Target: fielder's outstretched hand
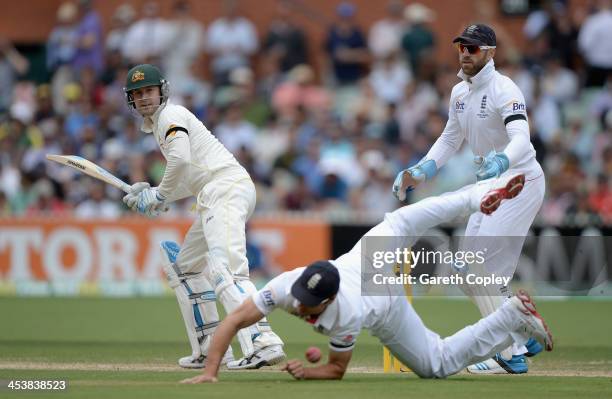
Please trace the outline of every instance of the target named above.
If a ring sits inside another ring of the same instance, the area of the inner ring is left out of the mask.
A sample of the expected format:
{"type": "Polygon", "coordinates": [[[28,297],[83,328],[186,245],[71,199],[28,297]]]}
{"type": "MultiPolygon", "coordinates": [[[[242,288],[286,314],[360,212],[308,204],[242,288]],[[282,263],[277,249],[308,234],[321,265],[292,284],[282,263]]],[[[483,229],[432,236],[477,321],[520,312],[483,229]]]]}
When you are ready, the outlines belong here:
{"type": "Polygon", "coordinates": [[[201,374],[194,377],[181,380],[180,383],[183,384],[188,384],[209,383],[215,383],[219,380],[215,377],[210,377],[206,375],[202,374],[201,374]]]}
{"type": "Polygon", "coordinates": [[[296,379],[301,380],[305,379],[305,373],[304,369],[303,364],[300,360],[292,359],[293,360],[289,360],[282,370],[286,371],[290,374],[296,379]]]}

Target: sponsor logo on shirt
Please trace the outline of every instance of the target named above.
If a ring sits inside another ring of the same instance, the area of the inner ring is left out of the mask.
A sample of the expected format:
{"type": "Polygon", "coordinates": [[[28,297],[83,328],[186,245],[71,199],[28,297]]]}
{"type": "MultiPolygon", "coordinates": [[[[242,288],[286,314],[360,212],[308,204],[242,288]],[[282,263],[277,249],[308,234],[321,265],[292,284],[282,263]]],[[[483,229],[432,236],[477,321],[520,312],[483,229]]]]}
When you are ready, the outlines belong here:
{"type": "Polygon", "coordinates": [[[349,343],[353,342],[354,338],[352,335],[348,335],[344,337],[343,340],[345,343],[349,343]]]}
{"type": "Polygon", "coordinates": [[[519,103],[518,101],[514,101],[512,104],[512,112],[522,111],[523,113],[525,110],[525,104],[523,103],[519,103]]]}
{"type": "Polygon", "coordinates": [[[465,109],[465,103],[462,101],[457,100],[455,104],[455,108],[456,112],[463,112],[465,109]]]}
{"type": "Polygon", "coordinates": [[[272,292],[269,290],[264,290],[263,292],[262,290],[261,296],[263,301],[266,306],[273,306],[275,305],[275,301],[274,301],[272,292]]]}

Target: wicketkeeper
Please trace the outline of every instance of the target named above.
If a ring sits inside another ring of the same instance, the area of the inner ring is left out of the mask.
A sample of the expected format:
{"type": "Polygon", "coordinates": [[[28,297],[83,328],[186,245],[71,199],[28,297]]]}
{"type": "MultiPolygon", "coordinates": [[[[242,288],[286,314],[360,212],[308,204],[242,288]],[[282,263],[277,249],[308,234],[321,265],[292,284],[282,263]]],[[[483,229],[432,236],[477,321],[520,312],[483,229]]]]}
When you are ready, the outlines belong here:
{"type": "MultiPolygon", "coordinates": [[[[497,43],[494,31],[486,25],[476,24],[467,27],[453,42],[458,51],[461,68],[457,76],[462,80],[454,86],[450,96],[449,115],[445,129],[424,158],[418,164],[399,173],[393,186],[393,194],[402,201],[406,198],[406,193],[420,183],[433,178],[437,172],[460,147],[465,140],[474,154],[479,167],[475,175],[479,181],[514,173],[525,173],[526,183],[522,195],[515,201],[506,203],[492,217],[486,218],[480,211],[470,215],[463,242],[463,249],[467,251],[478,250],[483,241],[492,241],[482,237],[497,237],[498,250],[487,252],[485,266],[487,272],[495,272],[505,276],[512,276],[516,269],[525,237],[543,201],[545,190],[545,182],[543,170],[535,158],[535,150],[531,143],[524,96],[512,80],[496,71],[493,59],[497,43]]],[[[487,361],[469,368],[469,372],[484,374],[508,373],[515,374],[528,372],[528,367],[525,357],[537,354],[543,348],[532,339],[527,345],[513,345],[487,361]]],[[[482,316],[487,316],[501,306],[510,294],[506,286],[500,284],[483,287],[471,287],[461,286],[477,305],[482,316]]]]}
{"type": "MultiPolygon", "coordinates": [[[[153,134],[167,162],[163,178],[158,187],[151,187],[145,182],[133,184],[131,193],[124,197],[124,202],[133,210],[148,216],[155,216],[166,209],[170,202],[192,196],[196,197],[197,217],[184,239],[182,246],[166,241],[161,243],[162,256],[165,260],[164,269],[170,287],[174,289],[185,324],[193,354],[179,359],[179,365],[188,368],[200,368],[205,365],[211,338],[220,322],[215,301],[219,300],[228,313],[237,309],[247,297],[257,291],[250,279],[246,250],[245,224],[254,210],[256,195],[254,185],[249,175],[233,156],[189,110],[168,101],[169,85],[155,65],[143,64],[133,68],[128,72],[125,89],[128,106],[143,118],[141,130],[153,134]]],[[[271,329],[265,318],[242,328],[237,335],[243,354],[243,359],[233,361],[231,348],[227,348],[223,360],[230,369],[255,368],[280,362],[284,359],[283,342],[271,329]]]]}

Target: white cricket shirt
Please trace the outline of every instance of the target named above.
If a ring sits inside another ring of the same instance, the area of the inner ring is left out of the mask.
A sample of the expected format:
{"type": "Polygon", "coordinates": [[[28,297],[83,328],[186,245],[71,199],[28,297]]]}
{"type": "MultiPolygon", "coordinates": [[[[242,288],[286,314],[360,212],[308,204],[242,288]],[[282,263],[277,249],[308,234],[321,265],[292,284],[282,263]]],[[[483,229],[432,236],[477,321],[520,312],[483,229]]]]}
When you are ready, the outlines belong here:
{"type": "Polygon", "coordinates": [[[474,155],[485,156],[492,151],[505,152],[510,161],[510,170],[525,173],[528,178],[536,177],[542,174],[542,170],[535,158],[535,150],[530,141],[526,107],[524,97],[517,85],[509,78],[496,71],[492,58],[478,74],[470,78],[461,71],[457,75],[463,80],[453,87],[450,99],[448,120],[445,128],[425,158],[435,160],[438,168],[442,167],[447,161],[461,146],[463,139],[467,141],[474,155]]]}
{"type": "MultiPolygon", "coordinates": [[[[316,320],[305,320],[313,325],[315,331],[330,337],[330,349],[340,352],[352,350],[358,336],[363,328],[368,329],[374,337],[387,324],[391,322],[387,318],[392,300],[390,296],[361,296],[361,282],[360,253],[350,252],[331,262],[338,268],[340,276],[340,286],[337,296],[316,320]]],[[[277,308],[283,309],[287,312],[295,315],[298,302],[291,294],[291,287],[305,268],[302,267],[283,273],[270,281],[266,286],[252,296],[253,301],[262,314],[267,315],[277,308]]]]}
{"type": "Polygon", "coordinates": [[[184,107],[169,102],[164,106],[159,108],[151,119],[145,119],[141,128],[145,133],[153,133],[167,164],[162,181],[159,186],[159,191],[170,201],[193,195],[197,196],[204,186],[214,179],[222,175],[248,174],[236,160],[232,154],[217,140],[198,118],[184,107]]]}

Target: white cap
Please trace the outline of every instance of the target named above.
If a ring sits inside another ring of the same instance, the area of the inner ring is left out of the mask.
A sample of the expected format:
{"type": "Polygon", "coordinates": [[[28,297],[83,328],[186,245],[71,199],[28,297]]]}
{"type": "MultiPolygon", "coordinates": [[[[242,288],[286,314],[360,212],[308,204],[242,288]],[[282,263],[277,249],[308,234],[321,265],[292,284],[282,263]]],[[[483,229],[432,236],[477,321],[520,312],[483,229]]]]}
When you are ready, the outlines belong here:
{"type": "Polygon", "coordinates": [[[404,12],[404,16],[408,21],[412,23],[431,22],[436,18],[435,12],[422,4],[418,3],[412,3],[405,8],[404,12]]]}

